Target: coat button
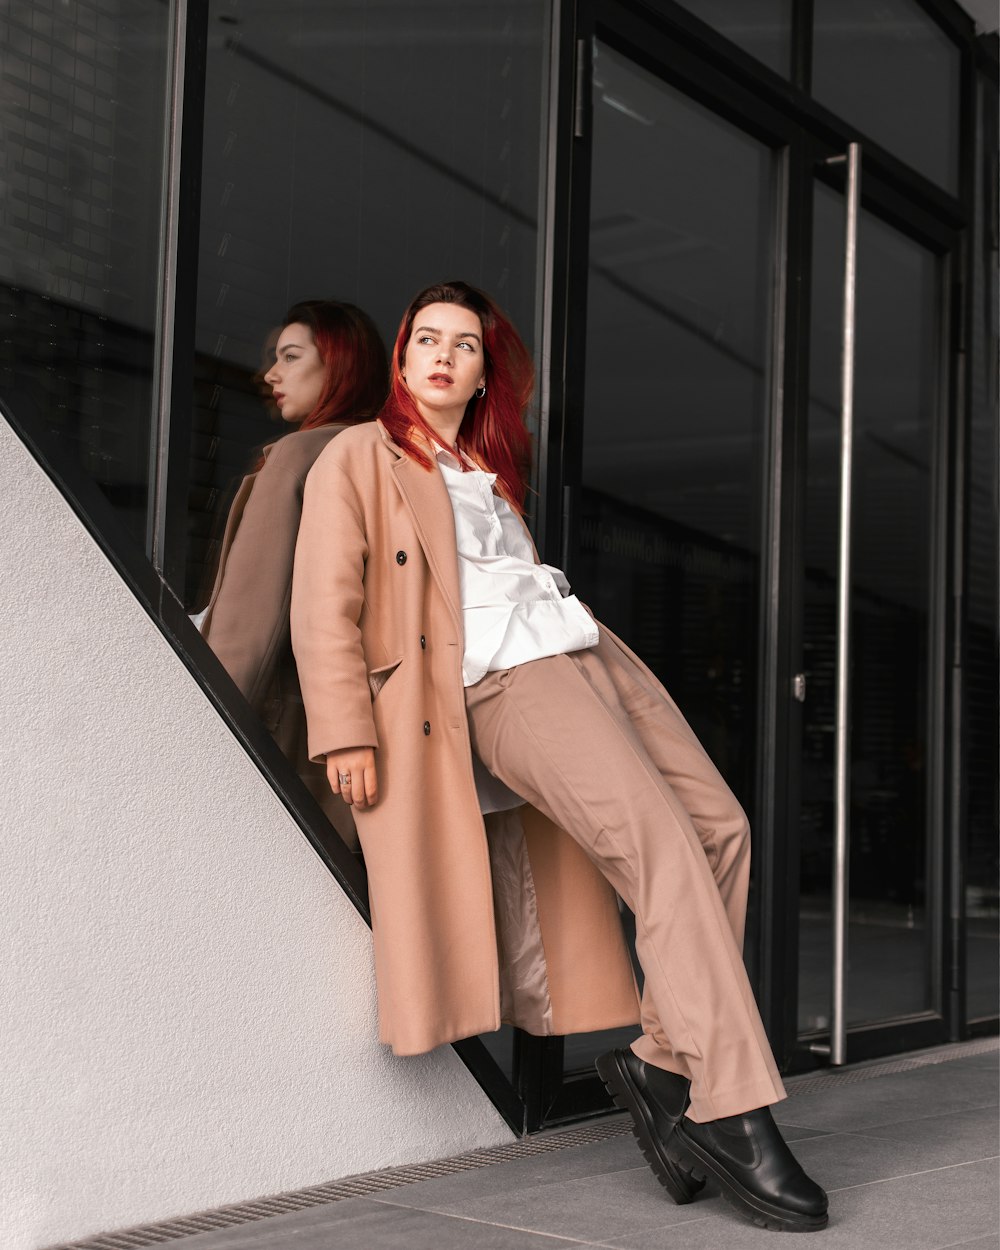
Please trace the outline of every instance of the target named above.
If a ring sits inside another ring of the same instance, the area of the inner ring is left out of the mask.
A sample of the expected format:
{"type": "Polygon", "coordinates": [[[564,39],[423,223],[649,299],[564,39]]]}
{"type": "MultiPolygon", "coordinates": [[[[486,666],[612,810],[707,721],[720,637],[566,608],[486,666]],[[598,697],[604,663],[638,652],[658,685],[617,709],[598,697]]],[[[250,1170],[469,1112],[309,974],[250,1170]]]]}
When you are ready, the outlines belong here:
{"type": "Polygon", "coordinates": [[[431,731],[431,726],[429,721],[425,721],[423,727],[423,731],[425,735],[430,735],[431,731]]]}
{"type": "Polygon", "coordinates": [[[400,550],[396,554],[396,562],[401,566],[405,564],[407,559],[407,555],[405,551],[400,550]]]}
{"type": "Polygon", "coordinates": [[[426,639],[424,635],[420,635],[420,645],[422,649],[426,649],[426,639]]]}

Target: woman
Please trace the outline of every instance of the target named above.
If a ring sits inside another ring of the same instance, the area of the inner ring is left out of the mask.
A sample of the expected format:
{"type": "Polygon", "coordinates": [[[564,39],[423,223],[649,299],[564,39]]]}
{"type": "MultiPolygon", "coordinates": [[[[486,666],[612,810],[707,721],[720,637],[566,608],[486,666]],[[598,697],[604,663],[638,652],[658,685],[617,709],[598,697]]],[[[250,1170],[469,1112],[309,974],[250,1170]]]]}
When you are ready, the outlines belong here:
{"type": "Polygon", "coordinates": [[[522,415],[533,385],[530,358],[512,326],[489,297],[459,282],[422,291],[406,312],[396,341],[389,398],[376,424],[345,432],[318,460],[307,483],[293,585],[292,630],[307,710],[310,756],[325,761],[332,789],[353,806],[369,872],[382,1039],[404,1054],[498,1027],[502,1019],[539,1034],[589,1031],[642,1021],[642,1034],[630,1049],[602,1055],[597,1068],[618,1102],[632,1113],[636,1135],[658,1178],[678,1202],[689,1202],[711,1172],[737,1207],[765,1227],[809,1230],[826,1225],[826,1194],[803,1174],[774,1125],[766,1106],[784,1095],[740,957],[750,862],[745,816],[670,698],[649,670],[577,602],[560,571],[540,565],[521,518],[528,442],[522,415]],[[614,890],[633,908],[645,984],[640,1009],[620,932],[614,890]]]}
{"type": "Polygon", "coordinates": [[[302,700],[290,641],[289,612],[293,560],[306,475],[321,452],[348,426],[371,420],[385,398],[389,379],[385,351],[376,327],[367,314],[352,305],[330,301],[304,301],[289,309],[274,345],[274,361],[264,376],[280,416],[292,431],[265,448],[260,462],[242,483],[228,517],[215,585],[200,629],[247,701],[254,707],[342,837],[355,848],[358,840],[349,810],[327,785],[324,768],[308,761],[302,700]]]}

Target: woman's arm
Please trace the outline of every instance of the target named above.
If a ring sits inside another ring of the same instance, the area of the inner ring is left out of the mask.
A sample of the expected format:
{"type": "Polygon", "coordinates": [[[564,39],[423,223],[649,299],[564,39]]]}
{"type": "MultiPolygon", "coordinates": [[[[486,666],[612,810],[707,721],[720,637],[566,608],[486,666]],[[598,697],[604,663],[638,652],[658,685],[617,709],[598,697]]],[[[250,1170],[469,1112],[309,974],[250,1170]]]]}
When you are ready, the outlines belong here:
{"type": "Polygon", "coordinates": [[[359,624],[364,604],[364,571],[368,552],[367,527],[363,505],[353,481],[338,460],[333,446],[319,458],[307,480],[296,549],[291,604],[292,641],[306,708],[310,759],[326,759],[332,789],[360,806],[377,798],[374,751],[378,744],[367,677],[367,669],[359,624]],[[350,796],[339,783],[338,772],[351,772],[350,796]]]}

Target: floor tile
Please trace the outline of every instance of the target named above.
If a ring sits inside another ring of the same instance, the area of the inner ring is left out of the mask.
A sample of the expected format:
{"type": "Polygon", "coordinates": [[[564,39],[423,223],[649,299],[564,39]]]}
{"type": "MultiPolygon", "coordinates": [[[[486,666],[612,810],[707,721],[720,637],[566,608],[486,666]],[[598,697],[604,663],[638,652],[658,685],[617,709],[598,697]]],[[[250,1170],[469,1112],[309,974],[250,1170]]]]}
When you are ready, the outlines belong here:
{"type": "Polygon", "coordinates": [[[979,1154],[959,1138],[937,1138],[930,1134],[909,1140],[871,1136],[864,1131],[856,1134],[850,1133],[834,1134],[797,1143],[795,1154],[809,1175],[829,1191],[932,1171],[938,1169],[997,1157],[996,1147],[979,1154]]]}
{"type": "MultiPolygon", "coordinates": [[[[819,1250],[937,1250],[992,1235],[998,1220],[995,1164],[977,1163],[851,1188],[831,1194],[831,1221],[818,1242],[808,1242],[819,1250]]],[[[715,1199],[708,1219],[647,1231],[639,1236],[625,1235],[609,1238],[604,1244],[617,1250],[752,1250],[767,1247],[775,1250],[774,1233],[757,1228],[715,1199]]]]}
{"type": "Polygon", "coordinates": [[[866,1136],[910,1142],[932,1141],[964,1153],[963,1162],[1000,1155],[1000,1122],[995,1104],[985,1107],[866,1127],[863,1131],[866,1136]]]}
{"type": "MultiPolygon", "coordinates": [[[[696,1201],[681,1208],[672,1203],[648,1169],[630,1132],[592,1144],[559,1149],[382,1192],[179,1240],[177,1250],[405,1250],[552,1250],[597,1245],[609,1250],[776,1250],[775,1234],[754,1227],[709,1186],[696,1201]]],[[[998,1250],[998,1056],[989,1053],[839,1085],[814,1093],[794,1096],[776,1107],[776,1119],[809,1173],[831,1192],[831,1224],[814,1250],[998,1250]]]]}
{"type": "Polygon", "coordinates": [[[827,1135],[828,1130],[808,1128],[803,1126],[782,1124],[775,1118],[784,1139],[790,1143],[827,1135]]]}
{"type": "Polygon", "coordinates": [[[781,1104],[778,1114],[783,1125],[797,1125],[830,1131],[861,1131],[864,1127],[920,1118],[946,1111],[966,1110],[996,1104],[1000,1074],[982,1070],[958,1069],[948,1063],[927,1068],[838,1086],[819,1092],[799,1095],[781,1104]]]}
{"type": "MultiPolygon", "coordinates": [[[[644,1165],[635,1169],[519,1189],[515,1192],[440,1201],[432,1209],[443,1213],[464,1215],[480,1221],[512,1226],[594,1242],[623,1233],[640,1233],[645,1229],[691,1220],[695,1205],[677,1206],[659,1184],[649,1169],[644,1165]]],[[[403,1191],[385,1195],[385,1201],[405,1201],[403,1191]]]]}
{"type": "Polygon", "coordinates": [[[567,1237],[555,1238],[520,1229],[472,1222],[463,1218],[364,1200],[338,1202],[217,1232],[184,1239],[176,1244],[184,1250],[279,1250],[282,1246],[294,1250],[419,1250],[548,1250],[568,1250],[580,1244],[567,1237]]]}
{"type": "Polygon", "coordinates": [[[955,1066],[960,1067],[983,1069],[994,1071],[1000,1070],[1000,1050],[951,1061],[955,1066]]]}

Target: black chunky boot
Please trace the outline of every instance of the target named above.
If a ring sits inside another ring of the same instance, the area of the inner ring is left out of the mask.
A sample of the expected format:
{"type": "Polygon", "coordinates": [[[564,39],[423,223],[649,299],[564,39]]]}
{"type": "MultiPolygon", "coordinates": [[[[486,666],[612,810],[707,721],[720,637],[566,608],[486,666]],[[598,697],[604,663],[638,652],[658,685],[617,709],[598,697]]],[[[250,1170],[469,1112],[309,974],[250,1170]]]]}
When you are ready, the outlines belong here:
{"type": "Polygon", "coordinates": [[[657,1178],[677,1204],[689,1203],[704,1186],[704,1178],[695,1179],[688,1166],[675,1161],[667,1154],[667,1144],[689,1103],[690,1081],[678,1075],[645,1063],[628,1050],[615,1049],[596,1059],[597,1071],[617,1106],[629,1112],[632,1118],[632,1128],[643,1154],[657,1178]]]}
{"type": "Polygon", "coordinates": [[[693,1169],[695,1176],[713,1175],[729,1203],[762,1228],[785,1231],[816,1231],[828,1224],[827,1197],[823,1189],[806,1175],[776,1127],[768,1107],[700,1124],[685,1118],[676,1128],[666,1150],[676,1168],[693,1169]]]}

